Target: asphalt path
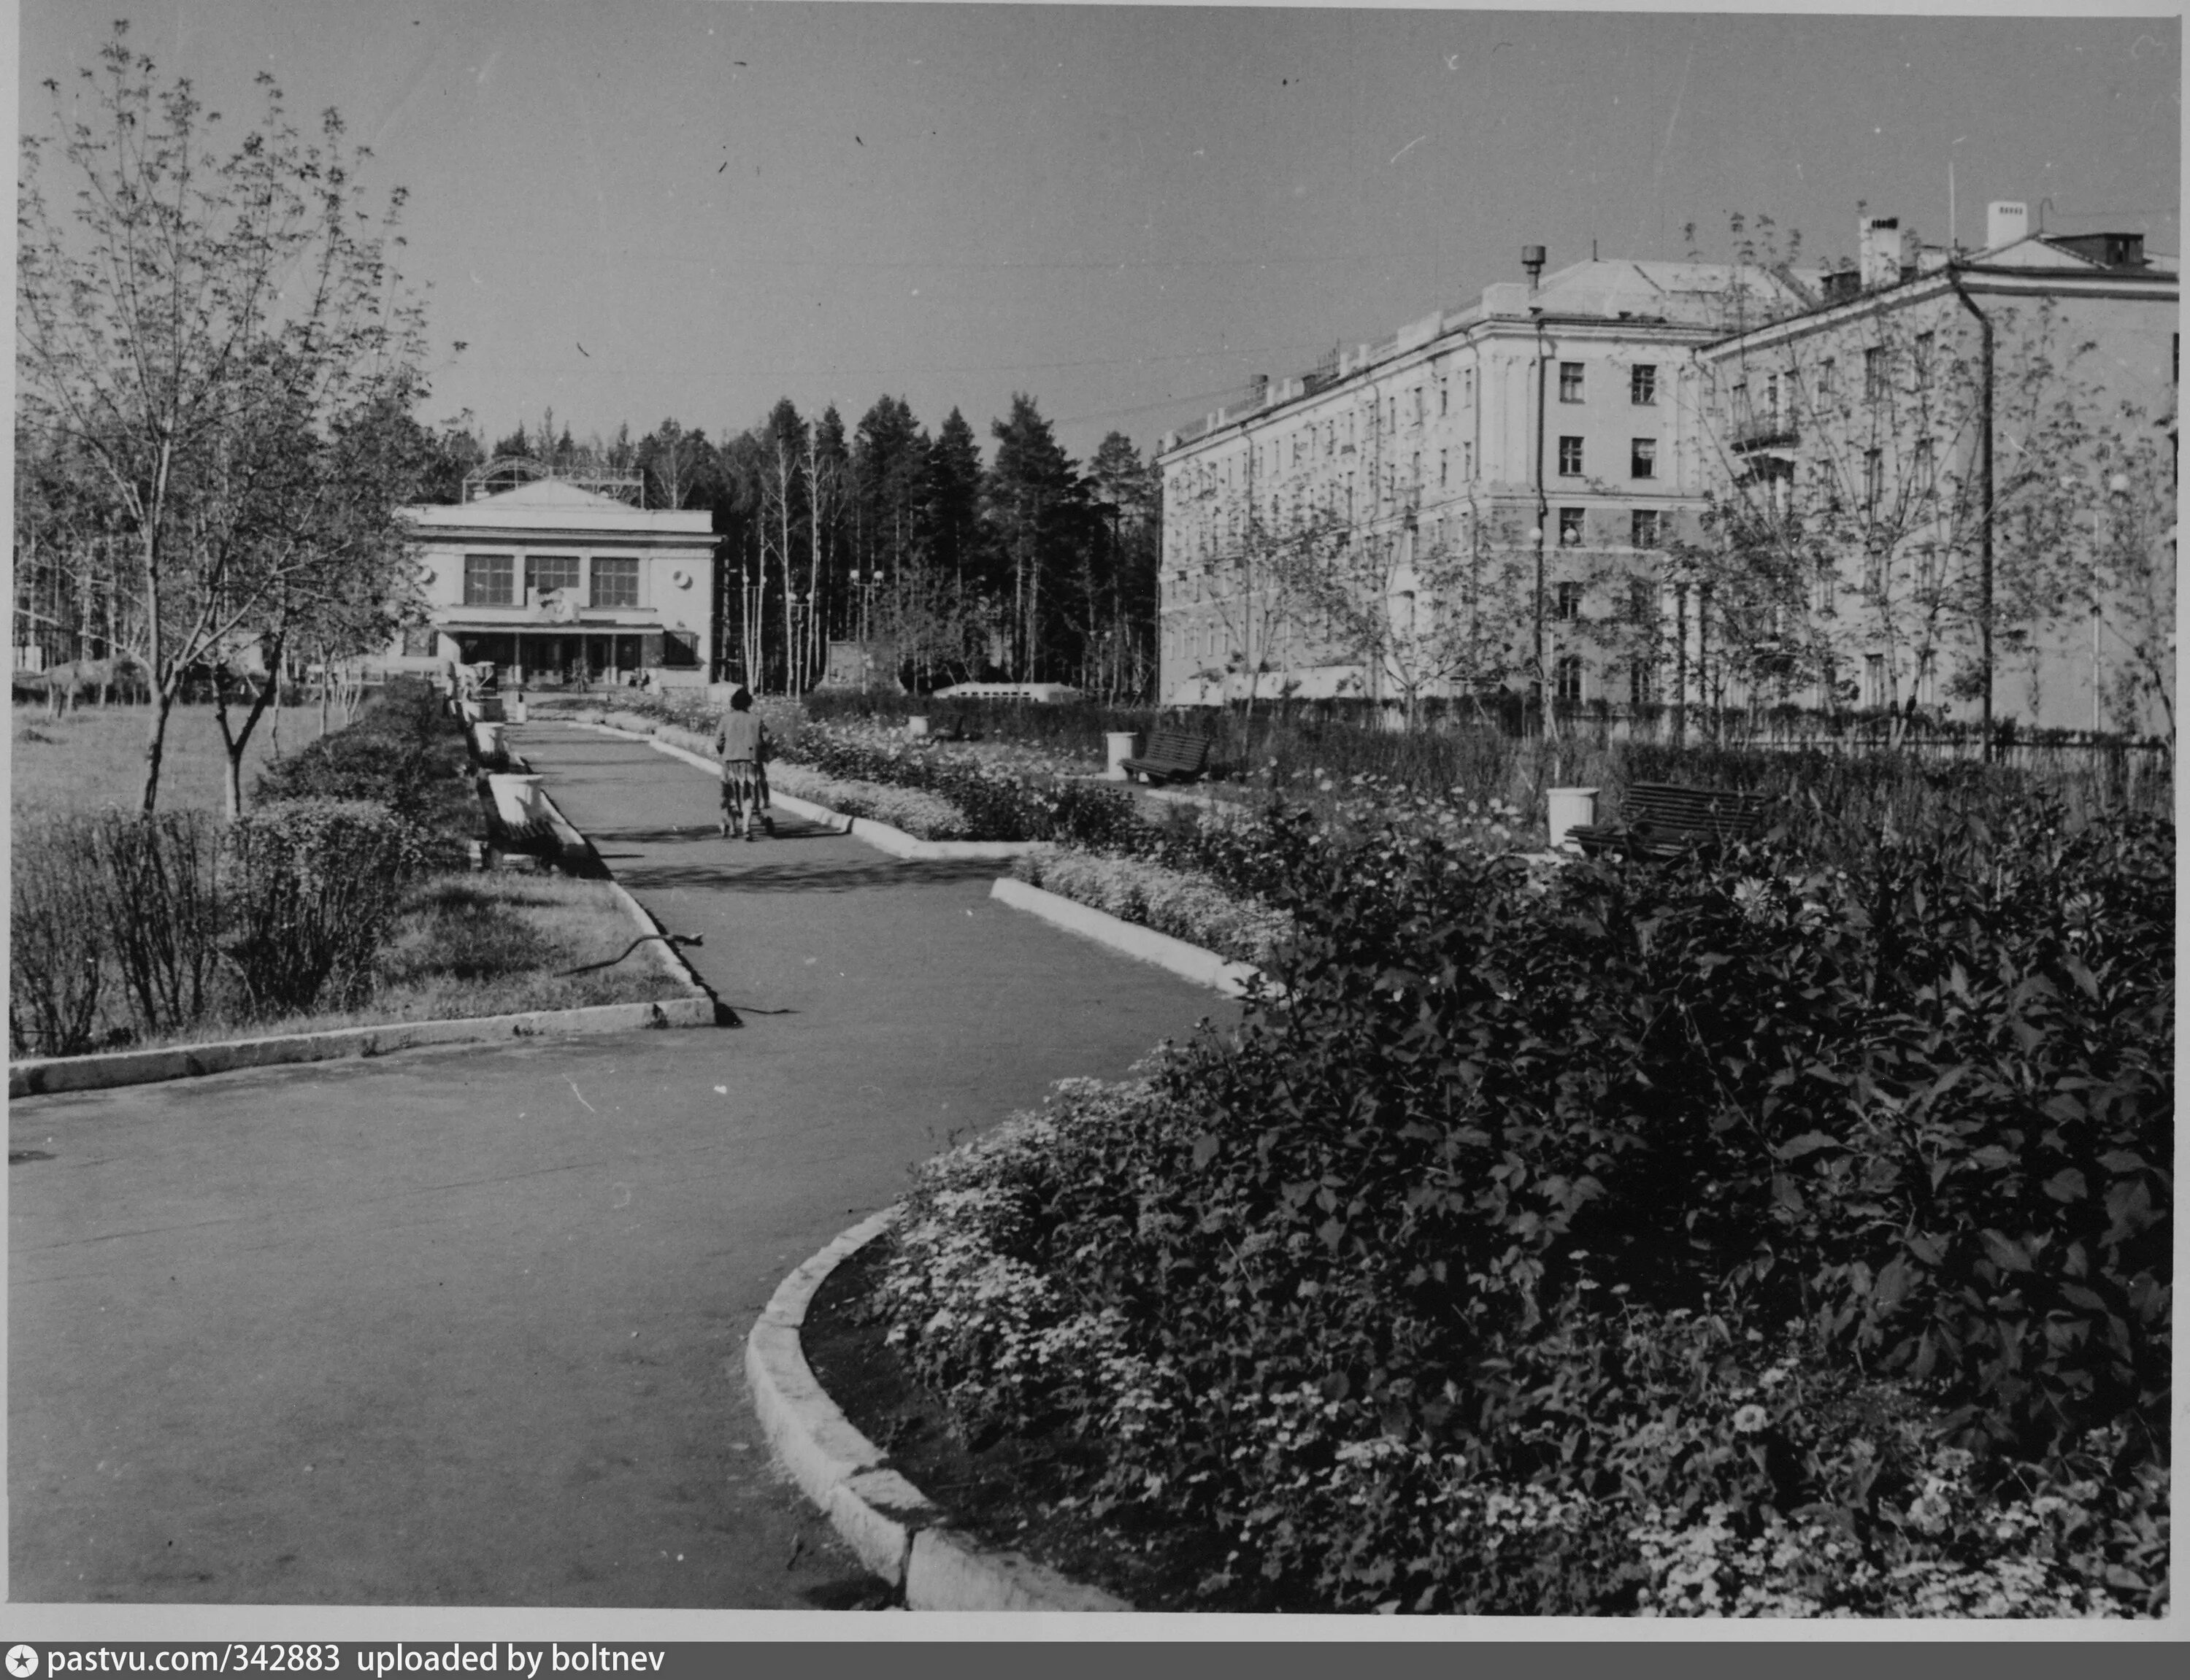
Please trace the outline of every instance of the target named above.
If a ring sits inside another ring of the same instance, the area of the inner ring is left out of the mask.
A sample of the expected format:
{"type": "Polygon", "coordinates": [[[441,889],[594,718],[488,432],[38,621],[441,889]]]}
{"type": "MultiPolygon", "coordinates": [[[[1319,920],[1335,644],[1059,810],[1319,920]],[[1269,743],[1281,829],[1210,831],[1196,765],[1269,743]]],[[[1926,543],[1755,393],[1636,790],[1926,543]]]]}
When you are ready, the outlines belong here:
{"type": "Polygon", "coordinates": [[[902,1189],[909,1164],[1040,1098],[1058,1078],[1120,1075],[1160,1039],[1236,1018],[1236,1004],[996,904],[986,894],[999,865],[905,863],[778,814],[779,838],[746,845],[716,837],[712,781],[651,749],[565,726],[533,724],[516,741],[612,869],[672,931],[703,936],[690,960],[745,1025],[426,1051],[11,1103],[9,1363],[9,1597],[20,1602],[848,1608],[872,1601],[872,1584],[769,1463],[742,1386],[742,1339],[784,1271],[902,1189]]]}

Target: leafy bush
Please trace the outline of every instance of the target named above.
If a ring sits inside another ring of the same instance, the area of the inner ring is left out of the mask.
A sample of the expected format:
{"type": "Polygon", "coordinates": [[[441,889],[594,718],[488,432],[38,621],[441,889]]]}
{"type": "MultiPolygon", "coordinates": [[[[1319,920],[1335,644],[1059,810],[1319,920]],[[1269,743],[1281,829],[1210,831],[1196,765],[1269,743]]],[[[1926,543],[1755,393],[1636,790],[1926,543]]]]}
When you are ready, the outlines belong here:
{"type": "Polygon", "coordinates": [[[1059,1431],[1101,1453],[1090,1494],[1220,1533],[1234,1555],[1213,1591],[1258,1581],[1272,1602],[1342,1607],[1597,1609],[1700,1604],[1703,1557],[1723,1599],[1880,1611],[1924,1604],[2155,1609],[2165,1594],[2173,1023],[2171,829],[2134,817],[2065,834],[2060,811],[2041,800],[2002,821],[1841,846],[1853,867],[1818,869],[1779,839],[1658,867],[1580,863],[1549,876],[1369,806],[1334,824],[1274,809],[1258,842],[1297,931],[1276,959],[1285,1004],[1251,1012],[1236,1044],[1201,1039],[1134,1094],[1077,1098],[1005,1168],[956,1166],[922,1188],[893,1276],[893,1333],[972,1427],[1059,1431]],[[1809,1587],[1783,1540],[1815,1520],[1845,1534],[1848,1569],[1809,1587]]]}
{"type": "Polygon", "coordinates": [[[1224,891],[1208,879],[1138,859],[1063,851],[1024,854],[1012,861],[1014,877],[1132,923],[1144,925],[1241,962],[1268,965],[1289,926],[1285,918],[1257,903],[1224,891]]]}
{"type": "Polygon", "coordinates": [[[485,827],[463,731],[430,686],[413,677],[394,679],[355,722],[266,767],[257,785],[257,798],[262,804],[305,798],[375,802],[436,839],[435,863],[445,867],[460,863],[465,842],[484,836],[485,827]]]}
{"type": "Polygon", "coordinates": [[[262,1017],[304,1010],[321,1004],[342,1010],[360,1004],[372,989],[374,956],[398,912],[405,881],[426,866],[430,846],[416,826],[373,802],[304,798],[284,800],[231,825],[222,859],[223,892],[231,909],[223,954],[242,987],[248,1011],[262,1017]]]}

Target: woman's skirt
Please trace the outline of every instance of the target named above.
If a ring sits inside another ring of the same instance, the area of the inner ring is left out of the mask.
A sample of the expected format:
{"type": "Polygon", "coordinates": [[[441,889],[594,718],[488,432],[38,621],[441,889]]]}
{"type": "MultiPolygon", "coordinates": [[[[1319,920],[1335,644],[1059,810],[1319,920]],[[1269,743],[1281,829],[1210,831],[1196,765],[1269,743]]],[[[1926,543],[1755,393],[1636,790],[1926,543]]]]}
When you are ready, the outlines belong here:
{"type": "Polygon", "coordinates": [[[722,766],[721,803],[724,812],[735,814],[747,808],[760,809],[768,807],[769,800],[764,767],[752,761],[725,761],[722,766]]]}

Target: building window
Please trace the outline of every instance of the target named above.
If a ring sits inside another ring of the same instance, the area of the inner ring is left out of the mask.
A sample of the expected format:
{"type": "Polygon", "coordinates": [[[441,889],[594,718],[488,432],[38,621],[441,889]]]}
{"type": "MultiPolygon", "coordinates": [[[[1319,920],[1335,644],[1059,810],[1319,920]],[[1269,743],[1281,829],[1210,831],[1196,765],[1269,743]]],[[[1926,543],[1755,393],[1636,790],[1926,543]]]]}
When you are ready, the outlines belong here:
{"type": "Polygon", "coordinates": [[[1580,619],[1584,585],[1578,581],[1569,580],[1557,583],[1556,598],[1556,616],[1560,621],[1573,622],[1580,619]]]}
{"type": "Polygon", "coordinates": [[[1648,659],[1639,657],[1630,659],[1628,665],[1631,704],[1638,707],[1649,704],[1652,698],[1651,668],[1648,659]]]}
{"type": "Polygon", "coordinates": [[[526,587],[529,597],[536,601],[547,592],[560,590],[576,591],[580,584],[580,561],[576,556],[528,556],[526,559],[526,587]]]}
{"type": "Polygon", "coordinates": [[[1444,448],[1438,451],[1438,484],[1441,488],[1448,484],[1449,451],[1444,448]]]}
{"type": "Polygon", "coordinates": [[[1889,704],[1885,659],[1882,654],[1869,654],[1865,657],[1864,702],[1868,707],[1881,708],[1889,704]]]}
{"type": "Polygon", "coordinates": [[[1633,406],[1654,406],[1657,399],[1657,367],[1654,365],[1636,365],[1631,370],[1631,402],[1633,406]]]}
{"type": "Polygon", "coordinates": [[[1579,477],[1583,475],[1583,439],[1578,436],[1563,436],[1558,438],[1557,472],[1560,476],[1579,477]]]}
{"type": "Polygon", "coordinates": [[[1875,448],[1865,451],[1863,469],[1863,489],[1865,512],[1869,517],[1876,518],[1882,491],[1882,451],[1875,448]]]}
{"type": "Polygon", "coordinates": [[[1886,360],[1883,348],[1873,347],[1864,350],[1864,394],[1866,401],[1875,402],[1882,399],[1886,391],[1886,360]]]}
{"type": "Polygon", "coordinates": [[[1630,622],[1637,626],[1649,625],[1655,619],[1655,588],[1649,580],[1637,578],[1630,580],[1629,597],[1630,622]]]}
{"type": "Polygon", "coordinates": [[[1563,507],[1558,510],[1557,542],[1561,547],[1580,546],[1584,540],[1584,509],[1573,507],[1563,507]]]}
{"type": "Polygon", "coordinates": [[[1657,443],[1653,439],[1638,438],[1631,440],[1631,476],[1637,478],[1654,478],[1657,443]]]}
{"type": "Polygon", "coordinates": [[[1584,364],[1578,362],[1562,361],[1559,365],[1559,400],[1563,403],[1580,403],[1584,399],[1584,364]]]}
{"type": "Polygon", "coordinates": [[[1449,413],[1449,383],[1446,376],[1441,375],[1438,384],[1438,413],[1441,418],[1449,413]]]}
{"type": "Polygon", "coordinates": [[[512,604],[514,573],[513,557],[509,555],[467,555],[465,558],[464,604],[468,606],[507,606],[512,604]]]}
{"type": "Polygon", "coordinates": [[[638,604],[638,560],[633,558],[596,558],[592,564],[591,605],[595,608],[637,608],[638,604]]]}
{"type": "Polygon", "coordinates": [[[1661,540],[1661,512],[1655,509],[1637,509],[1632,511],[1631,517],[1631,546],[1637,549],[1654,549],[1660,546],[1661,540]]]}
{"type": "Polygon", "coordinates": [[[1472,443],[1463,443],[1462,450],[1463,479],[1472,482],[1475,476],[1474,456],[1472,443]]]}
{"type": "Polygon", "coordinates": [[[1815,382],[1816,393],[1821,398],[1830,397],[1835,393],[1836,382],[1836,361],[1830,357],[1820,361],[1815,382]]]}
{"type": "Polygon", "coordinates": [[[1568,654],[1560,657],[1556,665],[1556,698],[1562,702],[1578,703],[1583,699],[1583,663],[1580,655],[1568,654]]]}
{"type": "Polygon", "coordinates": [[[1463,399],[1472,404],[1474,395],[1473,369],[1463,370],[1463,399]]]}
{"type": "Polygon", "coordinates": [[[1916,381],[1920,386],[1928,383],[1931,376],[1935,346],[1935,333],[1929,331],[1916,334],[1914,342],[1913,365],[1916,381]]]}

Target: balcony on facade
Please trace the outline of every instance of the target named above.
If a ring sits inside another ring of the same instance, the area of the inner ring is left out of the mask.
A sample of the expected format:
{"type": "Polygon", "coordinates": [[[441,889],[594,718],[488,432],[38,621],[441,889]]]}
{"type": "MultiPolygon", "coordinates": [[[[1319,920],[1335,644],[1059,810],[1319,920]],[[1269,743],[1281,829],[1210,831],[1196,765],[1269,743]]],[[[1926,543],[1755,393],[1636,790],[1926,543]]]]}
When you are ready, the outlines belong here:
{"type": "Polygon", "coordinates": [[[1790,450],[1796,446],[1800,435],[1792,414],[1768,413],[1746,416],[1735,421],[1730,445],[1736,455],[1764,450],[1790,450]]]}

